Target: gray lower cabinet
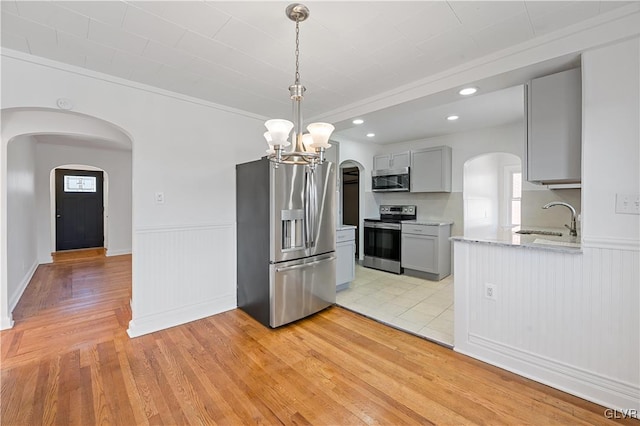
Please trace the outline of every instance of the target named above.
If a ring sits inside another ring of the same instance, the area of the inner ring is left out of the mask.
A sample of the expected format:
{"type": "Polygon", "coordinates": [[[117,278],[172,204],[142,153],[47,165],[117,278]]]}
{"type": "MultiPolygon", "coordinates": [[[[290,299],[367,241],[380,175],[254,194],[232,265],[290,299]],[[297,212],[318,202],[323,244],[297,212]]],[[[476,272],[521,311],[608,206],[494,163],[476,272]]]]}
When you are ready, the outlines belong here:
{"type": "Polygon", "coordinates": [[[336,242],[336,279],[337,291],[345,289],[349,287],[350,282],[354,280],[355,276],[355,229],[351,228],[347,229],[340,229],[337,231],[336,242]]]}
{"type": "Polygon", "coordinates": [[[451,274],[451,248],[449,239],[451,224],[407,224],[403,223],[401,237],[401,264],[404,269],[404,274],[418,276],[433,280],[440,280],[451,274]]]}

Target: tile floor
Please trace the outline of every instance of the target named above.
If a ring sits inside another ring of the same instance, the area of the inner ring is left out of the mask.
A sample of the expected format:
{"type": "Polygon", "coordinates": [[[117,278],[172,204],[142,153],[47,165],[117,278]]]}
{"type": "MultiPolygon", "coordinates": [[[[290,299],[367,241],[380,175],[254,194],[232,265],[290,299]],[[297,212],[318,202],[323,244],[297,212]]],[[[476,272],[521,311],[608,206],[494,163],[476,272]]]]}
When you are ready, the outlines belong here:
{"type": "Polygon", "coordinates": [[[453,346],[453,279],[452,275],[438,282],[413,277],[405,275],[398,275],[363,267],[356,263],[356,276],[350,287],[337,293],[337,304],[346,308],[395,327],[418,335],[448,346],[453,346]]]}

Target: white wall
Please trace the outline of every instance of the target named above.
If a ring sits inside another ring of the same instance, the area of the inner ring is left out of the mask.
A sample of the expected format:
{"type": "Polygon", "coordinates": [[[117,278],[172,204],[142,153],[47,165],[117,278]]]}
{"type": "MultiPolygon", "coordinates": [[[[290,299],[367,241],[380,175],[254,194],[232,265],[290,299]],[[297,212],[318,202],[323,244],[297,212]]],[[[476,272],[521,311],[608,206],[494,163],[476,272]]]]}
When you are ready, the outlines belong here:
{"type": "MultiPolygon", "coordinates": [[[[2,66],[2,108],[25,107],[52,107],[60,96],[73,101],[75,111],[107,121],[124,130],[133,139],[133,254],[132,315],[129,333],[134,336],[214,314],[236,307],[235,204],[235,164],[260,158],[267,146],[262,139],[264,118],[119,79],[3,49],[2,66]],[[165,204],[155,204],[155,192],[164,192],[165,204]]],[[[6,177],[6,161],[2,160],[2,175],[6,177]]],[[[6,159],[6,142],[3,140],[2,155],[6,159]]],[[[0,255],[6,260],[6,248],[2,247],[0,255]]],[[[3,123],[3,131],[11,127],[11,123],[3,123]]],[[[0,217],[3,226],[7,226],[5,217],[0,217]]]]}
{"type": "Polygon", "coordinates": [[[132,159],[131,151],[110,149],[102,149],[90,147],[57,145],[42,143],[37,143],[36,148],[36,182],[38,255],[39,263],[51,263],[51,252],[55,252],[55,246],[52,240],[50,175],[51,170],[62,165],[73,164],[93,166],[104,170],[108,175],[108,196],[106,206],[108,206],[107,233],[105,237],[109,255],[130,253],[132,245],[132,159]]]}
{"type": "Polygon", "coordinates": [[[626,42],[603,48],[585,52],[582,59],[583,63],[583,202],[585,214],[583,221],[584,243],[598,245],[609,241],[615,244],[626,242],[635,247],[640,239],[640,216],[615,213],[616,193],[640,195],[640,100],[640,42],[638,37],[626,42]]]}
{"type": "Polygon", "coordinates": [[[475,157],[493,152],[511,153],[522,159],[524,155],[524,120],[508,125],[488,128],[467,132],[457,133],[421,140],[380,146],[377,153],[397,152],[445,145],[452,147],[452,192],[462,192],[464,167],[465,162],[475,157]]]}
{"type": "Polygon", "coordinates": [[[36,203],[35,178],[35,157],[36,143],[31,136],[15,137],[8,145],[7,151],[12,160],[8,165],[7,174],[7,217],[12,226],[7,229],[7,247],[11,250],[12,260],[8,265],[7,290],[9,310],[13,310],[37,267],[37,242],[35,226],[36,203]]]}

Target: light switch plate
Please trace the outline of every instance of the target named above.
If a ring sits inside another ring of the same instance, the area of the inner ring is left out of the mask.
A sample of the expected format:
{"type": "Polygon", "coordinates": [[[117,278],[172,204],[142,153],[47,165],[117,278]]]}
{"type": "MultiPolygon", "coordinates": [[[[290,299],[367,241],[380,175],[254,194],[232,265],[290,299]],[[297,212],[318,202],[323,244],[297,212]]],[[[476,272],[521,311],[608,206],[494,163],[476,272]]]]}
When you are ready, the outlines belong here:
{"type": "Polygon", "coordinates": [[[616,208],[615,212],[619,214],[633,214],[640,215],[640,194],[622,194],[618,193],[616,196],[616,208]]]}

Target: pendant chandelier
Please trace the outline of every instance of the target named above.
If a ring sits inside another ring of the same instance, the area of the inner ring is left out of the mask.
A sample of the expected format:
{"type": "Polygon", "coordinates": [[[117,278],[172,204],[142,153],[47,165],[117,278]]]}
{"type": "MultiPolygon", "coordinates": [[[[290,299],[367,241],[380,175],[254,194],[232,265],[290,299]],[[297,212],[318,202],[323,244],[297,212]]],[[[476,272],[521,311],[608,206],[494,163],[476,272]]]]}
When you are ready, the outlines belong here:
{"type": "Polygon", "coordinates": [[[263,134],[270,148],[267,150],[268,158],[276,164],[304,164],[312,167],[325,161],[325,150],[331,147],[328,141],[335,127],[328,123],[312,123],[307,126],[308,133],[303,134],[302,121],[303,123],[301,105],[304,93],[307,89],[300,83],[299,64],[299,24],[309,18],[309,10],[304,4],[290,4],[286,9],[286,14],[295,24],[295,77],[294,84],[289,87],[290,96],[293,104],[293,122],[282,119],[272,119],[265,122],[265,127],[269,130],[263,134]],[[283,150],[292,144],[288,139],[293,130],[292,140],[293,144],[291,151],[283,150]]]}

